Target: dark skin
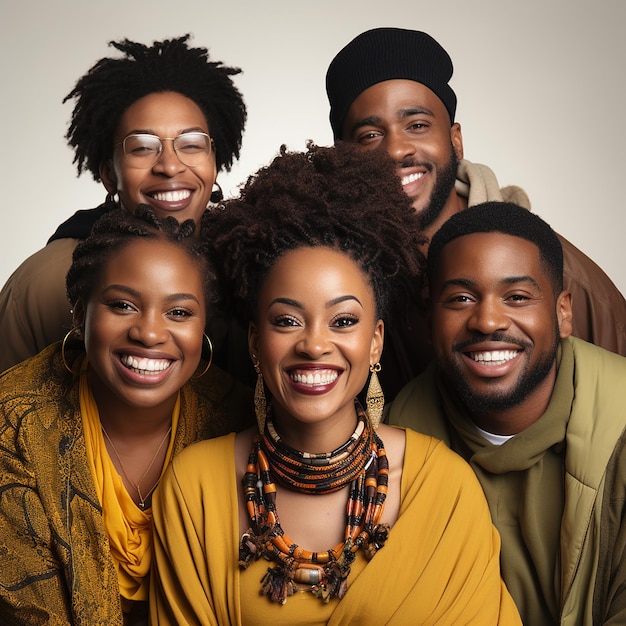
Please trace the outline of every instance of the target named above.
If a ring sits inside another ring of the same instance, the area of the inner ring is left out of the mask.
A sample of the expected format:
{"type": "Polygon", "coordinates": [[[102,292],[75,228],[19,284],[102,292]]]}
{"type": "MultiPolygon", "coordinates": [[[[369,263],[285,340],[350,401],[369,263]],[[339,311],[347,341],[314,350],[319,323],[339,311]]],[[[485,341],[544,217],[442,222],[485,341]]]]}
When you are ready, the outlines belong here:
{"type": "Polygon", "coordinates": [[[506,435],[517,434],[536,422],[544,413],[550,401],[556,378],[556,347],[559,341],[570,336],[572,327],[571,295],[567,290],[555,295],[551,281],[542,263],[538,247],[525,239],[499,233],[474,233],[452,240],[443,249],[439,268],[431,288],[431,320],[434,347],[437,363],[448,384],[458,392],[476,424],[491,433],[506,435]]]}
{"type": "MultiPolygon", "coordinates": [[[[262,285],[259,296],[257,322],[251,324],[249,339],[250,352],[261,364],[266,383],[273,397],[275,424],[285,441],[297,449],[313,452],[332,450],[344,443],[353,432],[357,422],[353,399],[366,383],[370,364],[378,362],[382,348],[383,322],[377,318],[374,294],[367,278],[356,263],[347,255],[322,247],[297,249],[280,258],[262,285]],[[314,393],[302,389],[302,385],[292,384],[289,374],[294,367],[300,369],[321,367],[341,372],[336,385],[314,393]],[[307,282],[302,281],[303,271],[308,271],[307,282]]],[[[311,496],[278,485],[277,506],[282,527],[292,540],[308,550],[324,551],[342,542],[344,537],[349,484],[332,494],[311,496]]],[[[397,518],[400,502],[400,488],[405,440],[404,431],[380,424],[378,432],[385,445],[390,465],[389,490],[382,521],[393,524],[397,518]]],[[[235,446],[239,484],[244,474],[254,435],[259,431],[255,428],[237,435],[235,446]]],[[[249,528],[249,517],[240,491],[239,521],[241,534],[249,528]]]]}
{"type": "MultiPolygon", "coordinates": [[[[460,123],[450,124],[450,117],[443,103],[430,89],[415,81],[395,79],[375,84],[361,93],[351,105],[344,121],[341,140],[357,143],[363,150],[384,149],[398,163],[398,174],[402,181],[405,191],[413,201],[416,211],[423,212],[430,203],[442,169],[449,163],[452,149],[458,159],[463,159],[463,144],[460,123]]],[[[424,234],[429,238],[454,214],[467,208],[467,199],[459,196],[453,185],[436,219],[424,227],[424,234]]]]}

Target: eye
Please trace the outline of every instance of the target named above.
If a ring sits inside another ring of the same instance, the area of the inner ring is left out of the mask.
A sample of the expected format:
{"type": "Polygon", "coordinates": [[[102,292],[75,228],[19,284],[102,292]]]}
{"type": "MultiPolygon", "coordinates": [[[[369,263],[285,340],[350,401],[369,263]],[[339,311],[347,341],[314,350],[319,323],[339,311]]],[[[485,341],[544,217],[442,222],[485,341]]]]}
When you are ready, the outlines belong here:
{"type": "Polygon", "coordinates": [[[126,138],[124,142],[124,149],[126,154],[139,157],[146,156],[152,156],[159,153],[161,149],[161,142],[158,137],[150,135],[131,135],[126,138]]]}
{"type": "Polygon", "coordinates": [[[523,304],[531,300],[532,298],[526,294],[515,293],[517,294],[512,294],[507,297],[506,300],[515,304],[523,304]]]}
{"type": "Polygon", "coordinates": [[[174,318],[179,320],[183,320],[193,316],[193,312],[185,308],[181,307],[176,307],[168,312],[168,315],[174,318]]]}
{"type": "Polygon", "coordinates": [[[359,318],[354,315],[350,315],[342,314],[335,317],[331,322],[331,327],[340,328],[349,328],[359,323],[359,318]]]}
{"type": "Polygon", "coordinates": [[[209,138],[202,134],[198,133],[187,133],[176,137],[175,146],[178,151],[188,154],[192,154],[209,151],[210,147],[209,138]]]}
{"type": "Polygon", "coordinates": [[[300,326],[300,322],[294,316],[288,315],[280,315],[275,318],[271,323],[275,326],[283,328],[289,328],[296,327],[300,326]]]}
{"type": "Polygon", "coordinates": [[[445,296],[441,299],[442,304],[446,307],[452,309],[461,309],[467,306],[475,301],[473,297],[468,294],[464,293],[458,293],[445,296]]]}
{"type": "Polygon", "coordinates": [[[107,306],[115,312],[120,313],[132,312],[137,309],[130,303],[126,301],[122,300],[115,300],[108,303],[107,302],[107,306]]]}
{"type": "Polygon", "coordinates": [[[383,137],[383,133],[381,131],[373,130],[370,130],[359,133],[355,138],[356,142],[361,145],[368,145],[374,142],[383,137]]]}

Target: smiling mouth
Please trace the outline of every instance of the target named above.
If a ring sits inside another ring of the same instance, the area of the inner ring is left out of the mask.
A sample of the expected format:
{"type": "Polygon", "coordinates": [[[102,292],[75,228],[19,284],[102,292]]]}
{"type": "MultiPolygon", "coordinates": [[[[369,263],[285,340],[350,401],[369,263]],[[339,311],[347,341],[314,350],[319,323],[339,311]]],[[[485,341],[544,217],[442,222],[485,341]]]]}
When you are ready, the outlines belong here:
{"type": "Polygon", "coordinates": [[[422,177],[424,176],[424,172],[420,172],[418,173],[414,173],[401,177],[401,184],[404,186],[409,184],[418,180],[422,177]]]}
{"type": "Polygon", "coordinates": [[[337,370],[329,369],[325,370],[318,370],[306,372],[306,371],[297,370],[290,373],[290,377],[292,381],[299,384],[311,386],[322,385],[327,385],[333,383],[338,378],[339,374],[337,370]]]}
{"type": "Polygon", "coordinates": [[[152,198],[158,201],[169,202],[179,202],[188,199],[191,195],[191,191],[187,189],[183,190],[177,190],[173,191],[157,192],[151,195],[152,198]]]}
{"type": "Polygon", "coordinates": [[[125,367],[137,373],[145,375],[152,375],[159,374],[170,367],[173,361],[166,359],[160,359],[138,358],[128,355],[124,355],[119,359],[125,367]]]}
{"type": "Polygon", "coordinates": [[[495,366],[504,364],[517,357],[521,350],[503,350],[499,351],[495,351],[487,351],[466,353],[468,357],[479,363],[489,366],[495,366]]]}

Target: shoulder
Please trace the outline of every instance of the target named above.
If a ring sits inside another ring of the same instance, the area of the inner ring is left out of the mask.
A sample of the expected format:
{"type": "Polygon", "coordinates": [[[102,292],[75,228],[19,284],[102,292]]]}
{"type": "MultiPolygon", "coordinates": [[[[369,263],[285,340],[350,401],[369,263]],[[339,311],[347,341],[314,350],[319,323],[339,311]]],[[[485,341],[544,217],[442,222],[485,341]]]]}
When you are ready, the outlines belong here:
{"type": "Polygon", "coordinates": [[[60,276],[64,283],[66,274],[71,264],[73,251],[79,241],[75,239],[60,239],[47,245],[27,258],[12,274],[5,285],[5,289],[10,287],[14,290],[38,289],[39,283],[44,289],[51,276],[60,276]]]}
{"type": "Polygon", "coordinates": [[[183,450],[172,460],[172,464],[177,474],[179,473],[197,469],[199,465],[212,468],[221,465],[223,461],[232,462],[235,435],[231,433],[226,435],[196,442],[188,446],[183,450]]]}
{"type": "Polygon", "coordinates": [[[482,507],[486,509],[486,499],[476,476],[469,464],[443,442],[433,437],[412,431],[406,430],[406,448],[402,480],[402,510],[418,502],[422,502],[429,509],[442,511],[456,510],[461,502],[466,503],[471,507],[482,507]]]}
{"type": "Polygon", "coordinates": [[[210,493],[214,494],[224,489],[235,483],[234,433],[220,437],[196,442],[183,449],[173,458],[160,483],[159,491],[184,493],[184,498],[190,502],[202,503],[203,494],[210,493]]]}
{"type": "Polygon", "coordinates": [[[606,273],[591,259],[559,233],[558,237],[563,247],[564,274],[565,288],[571,291],[588,293],[590,297],[601,305],[613,305],[618,302],[622,308],[626,307],[624,298],[606,273]]]}
{"type": "MultiPolygon", "coordinates": [[[[626,380],[626,357],[576,337],[572,336],[565,340],[572,345],[577,372],[583,372],[587,375],[592,372],[596,374],[599,386],[610,385],[614,392],[621,395],[626,392],[626,386],[613,387],[616,382],[626,380]]],[[[580,382],[586,382],[579,375],[580,382]]]]}
{"type": "Polygon", "coordinates": [[[36,355],[6,370],[0,374],[0,402],[4,401],[9,397],[38,394],[50,397],[56,394],[65,394],[68,388],[73,385],[74,376],[64,367],[61,356],[61,343],[57,342],[49,346],[36,355]]]}

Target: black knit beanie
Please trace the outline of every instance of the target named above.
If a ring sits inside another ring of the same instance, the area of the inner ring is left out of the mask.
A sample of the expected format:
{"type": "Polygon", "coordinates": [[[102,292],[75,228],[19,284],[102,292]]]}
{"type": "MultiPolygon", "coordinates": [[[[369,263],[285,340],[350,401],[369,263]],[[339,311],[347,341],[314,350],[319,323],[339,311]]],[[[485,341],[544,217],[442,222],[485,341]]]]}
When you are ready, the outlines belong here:
{"type": "Polygon", "coordinates": [[[397,28],[376,28],[360,34],[342,49],[331,62],[326,75],[326,89],[330,105],[330,121],[335,139],[339,138],[345,117],[352,103],[364,90],[380,82],[393,79],[406,79],[418,82],[426,86],[438,96],[448,111],[451,123],[454,121],[456,106],[456,95],[448,84],[453,72],[453,65],[450,57],[437,41],[424,32],[397,28]]]}

